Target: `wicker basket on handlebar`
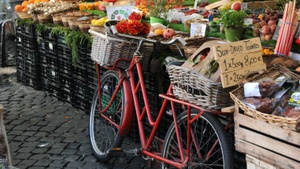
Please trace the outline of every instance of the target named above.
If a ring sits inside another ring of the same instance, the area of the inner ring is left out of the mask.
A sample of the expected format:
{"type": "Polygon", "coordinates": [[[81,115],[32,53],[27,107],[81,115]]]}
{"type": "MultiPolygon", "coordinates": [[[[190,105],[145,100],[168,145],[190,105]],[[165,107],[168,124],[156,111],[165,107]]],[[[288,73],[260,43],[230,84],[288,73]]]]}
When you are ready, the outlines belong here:
{"type": "MultiPolygon", "coordinates": [[[[122,38],[117,38],[106,35],[103,34],[103,36],[99,36],[95,35],[93,39],[92,46],[91,56],[93,60],[99,64],[101,66],[110,66],[114,65],[115,61],[120,58],[129,59],[132,57],[137,48],[137,44],[136,41],[126,39],[122,38]]],[[[116,63],[116,67],[127,69],[130,63],[131,62],[125,60],[121,60],[116,63]]]]}
{"type": "Polygon", "coordinates": [[[233,105],[233,101],[230,98],[229,92],[234,88],[223,88],[221,82],[215,82],[203,75],[187,68],[179,66],[171,65],[166,67],[169,74],[170,82],[171,80],[173,94],[180,99],[184,100],[210,110],[218,110],[228,106],[233,105]]]}

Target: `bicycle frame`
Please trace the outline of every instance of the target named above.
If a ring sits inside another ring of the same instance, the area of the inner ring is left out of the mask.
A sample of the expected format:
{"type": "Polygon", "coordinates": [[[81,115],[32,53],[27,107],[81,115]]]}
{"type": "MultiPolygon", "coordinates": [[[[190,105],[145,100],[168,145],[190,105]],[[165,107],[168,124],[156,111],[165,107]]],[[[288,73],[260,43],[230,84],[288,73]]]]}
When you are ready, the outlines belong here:
{"type": "MultiPolygon", "coordinates": [[[[204,110],[199,106],[177,99],[175,97],[172,93],[172,85],[170,85],[166,94],[162,94],[158,95],[163,99],[162,105],[160,109],[156,120],[154,122],[151,112],[149,104],[144,81],[143,76],[141,63],[138,60],[142,57],[135,54],[131,60],[129,68],[127,70],[127,75],[119,69],[115,67],[117,60],[113,67],[107,67],[107,69],[116,70],[121,78],[118,84],[108,105],[103,110],[99,107],[102,111],[101,115],[120,130],[119,135],[125,136],[128,134],[131,124],[133,105],[136,114],[141,144],[141,149],[142,154],[160,161],[171,165],[177,168],[182,168],[188,165],[188,162],[190,157],[185,154],[190,154],[190,149],[184,149],[182,144],[177,122],[177,116],[175,112],[175,103],[180,104],[186,108],[188,117],[187,136],[187,146],[185,147],[190,147],[191,142],[196,143],[195,138],[191,137],[191,133],[190,126],[193,122],[203,114],[204,110]],[[180,154],[180,162],[176,162],[168,159],[161,156],[160,152],[154,152],[150,151],[151,143],[154,141],[157,130],[163,116],[166,110],[168,103],[170,103],[173,120],[175,127],[176,133],[176,137],[179,144],[178,146],[180,154]],[[121,84],[123,84],[124,88],[127,98],[125,98],[126,104],[126,109],[124,113],[124,122],[120,127],[115,123],[104,115],[105,112],[109,107],[116,96],[117,91],[120,89],[121,84]],[[152,129],[148,138],[146,138],[145,130],[143,126],[143,118],[147,118],[152,129]],[[145,105],[141,111],[140,107],[139,102],[137,95],[140,89],[141,90],[145,105]],[[135,82],[134,76],[134,68],[135,66],[137,71],[139,82],[135,82]],[[191,118],[191,109],[195,109],[199,111],[195,117],[191,118]],[[134,104],[129,104],[132,100],[134,104]],[[130,78],[128,80],[128,75],[130,78]]],[[[98,88],[99,104],[101,107],[100,87],[100,77],[99,70],[98,66],[96,66],[98,78],[98,88]]],[[[211,149],[209,153],[211,154],[219,141],[217,140],[214,145],[211,149]]],[[[219,114],[224,114],[218,111],[214,111],[210,113],[219,114]]],[[[200,158],[201,156],[200,151],[197,151],[200,158]]],[[[207,159],[211,156],[207,155],[207,159]]]]}

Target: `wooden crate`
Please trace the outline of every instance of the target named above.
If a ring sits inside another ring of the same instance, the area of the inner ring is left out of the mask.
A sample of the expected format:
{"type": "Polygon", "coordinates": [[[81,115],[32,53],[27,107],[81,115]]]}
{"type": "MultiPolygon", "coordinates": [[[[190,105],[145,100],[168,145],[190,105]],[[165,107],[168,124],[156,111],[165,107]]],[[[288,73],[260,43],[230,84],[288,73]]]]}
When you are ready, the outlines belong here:
{"type": "Polygon", "coordinates": [[[276,167],[263,161],[256,158],[252,156],[248,155],[246,155],[247,169],[280,169],[276,167]]]}
{"type": "Polygon", "coordinates": [[[235,130],[234,137],[235,135],[235,147],[236,151],[252,156],[260,160],[265,162],[278,168],[289,169],[300,169],[300,133],[290,130],[284,129],[280,127],[263,121],[257,120],[253,118],[240,113],[237,105],[236,105],[234,114],[235,130]]]}
{"type": "Polygon", "coordinates": [[[258,1],[246,2],[247,6],[247,9],[254,10],[252,9],[265,8],[270,8],[268,7],[273,8],[274,8],[275,4],[276,6],[277,0],[272,0],[274,1],[258,1]]]}

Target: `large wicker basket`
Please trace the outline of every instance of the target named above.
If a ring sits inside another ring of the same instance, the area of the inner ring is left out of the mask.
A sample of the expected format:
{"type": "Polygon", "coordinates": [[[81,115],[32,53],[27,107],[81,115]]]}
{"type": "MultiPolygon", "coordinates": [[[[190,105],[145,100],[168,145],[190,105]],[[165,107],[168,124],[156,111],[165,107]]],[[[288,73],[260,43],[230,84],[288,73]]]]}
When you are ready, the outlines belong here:
{"type": "MultiPolygon", "coordinates": [[[[243,110],[245,114],[259,120],[265,121],[269,123],[277,125],[283,128],[288,129],[295,131],[300,131],[300,117],[296,118],[290,118],[269,114],[268,114],[257,111],[250,107],[245,104],[242,100],[244,97],[244,90],[242,85],[231,92],[230,93],[231,98],[232,98],[237,105],[243,110]]],[[[271,77],[276,77],[281,74],[283,74],[289,76],[291,81],[299,81],[300,77],[300,76],[292,72],[286,68],[280,65],[275,65],[262,73],[258,73],[248,77],[246,80],[249,81],[253,81],[268,77],[273,78],[271,77]]]]}
{"type": "Polygon", "coordinates": [[[116,65],[117,67],[122,68],[128,68],[129,64],[129,60],[133,55],[137,48],[137,41],[121,38],[111,36],[111,35],[100,33],[94,31],[90,31],[93,35],[92,49],[91,54],[92,59],[96,62],[101,66],[110,66],[114,65],[115,61],[122,58],[123,60],[118,61],[116,65]]]}
{"type": "Polygon", "coordinates": [[[222,84],[219,82],[215,82],[203,75],[192,70],[179,66],[171,65],[166,67],[169,74],[170,80],[172,85],[173,93],[178,98],[200,106],[206,109],[213,110],[217,110],[229,106],[233,104],[233,102],[230,98],[229,92],[233,89],[231,88],[225,88],[227,89],[222,88],[222,84]]]}
{"type": "Polygon", "coordinates": [[[32,19],[32,16],[26,12],[16,12],[16,14],[17,14],[19,18],[24,19],[32,19]]]}

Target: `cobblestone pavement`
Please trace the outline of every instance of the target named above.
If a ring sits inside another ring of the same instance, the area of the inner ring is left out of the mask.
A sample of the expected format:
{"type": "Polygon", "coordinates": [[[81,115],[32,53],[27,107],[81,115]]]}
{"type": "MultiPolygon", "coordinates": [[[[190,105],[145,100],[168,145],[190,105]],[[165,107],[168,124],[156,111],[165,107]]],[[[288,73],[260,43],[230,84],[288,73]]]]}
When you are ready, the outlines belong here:
{"type": "MultiPolygon", "coordinates": [[[[52,97],[41,91],[37,91],[29,87],[16,83],[15,71],[7,72],[0,68],[0,102],[4,107],[4,120],[9,143],[13,166],[22,169],[42,169],[46,168],[51,169],[59,168],[70,169],[76,168],[89,169],[97,168],[102,169],[136,169],[145,168],[146,162],[140,157],[122,157],[112,160],[107,163],[99,163],[92,155],[92,151],[90,147],[88,133],[88,115],[82,111],[74,108],[69,104],[59,101],[54,97],[52,97]]],[[[133,145],[138,144],[126,139],[126,144],[133,145]]]]}

